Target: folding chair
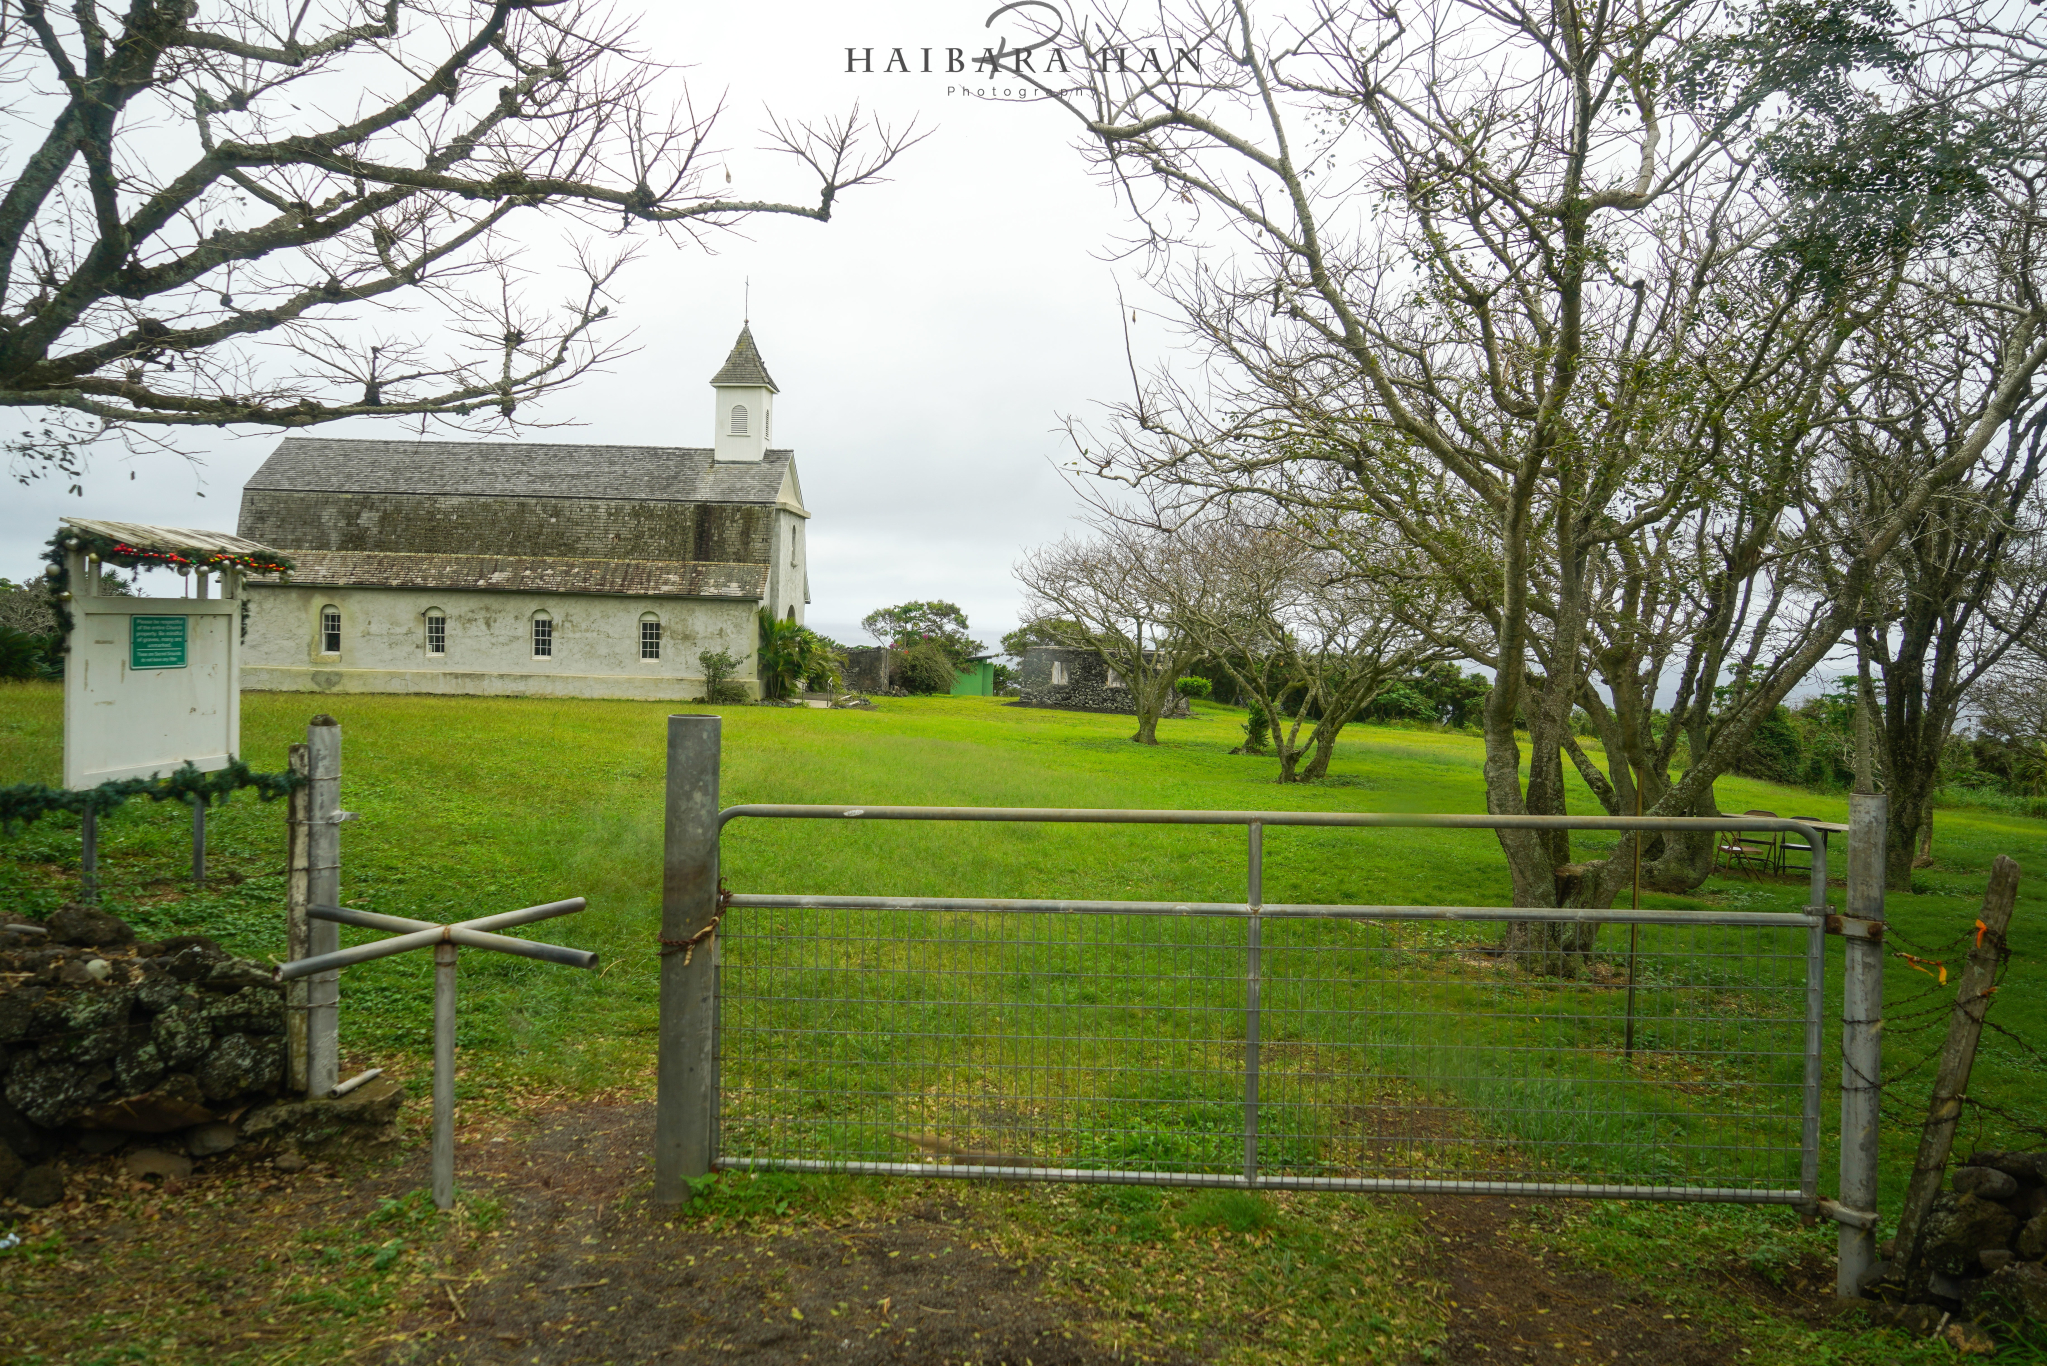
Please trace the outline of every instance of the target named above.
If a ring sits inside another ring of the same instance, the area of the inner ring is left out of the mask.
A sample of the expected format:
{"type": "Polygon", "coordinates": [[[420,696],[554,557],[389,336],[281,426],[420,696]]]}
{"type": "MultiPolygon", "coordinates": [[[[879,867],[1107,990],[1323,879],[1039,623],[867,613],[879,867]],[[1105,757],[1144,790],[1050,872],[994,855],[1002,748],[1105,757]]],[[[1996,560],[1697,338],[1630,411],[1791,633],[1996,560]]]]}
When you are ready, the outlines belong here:
{"type": "MultiPolygon", "coordinates": [[[[1732,832],[1730,840],[1720,846],[1719,853],[1724,863],[1754,877],[1758,871],[1769,872],[1773,870],[1777,857],[1777,841],[1775,832],[1736,830],[1732,832]]],[[[1751,809],[1743,815],[1775,817],[1774,812],[1751,809]]]]}
{"type": "MultiPolygon", "coordinates": [[[[1795,832],[1782,832],[1778,848],[1778,871],[1785,873],[1797,872],[1809,875],[1812,870],[1812,861],[1816,854],[1815,847],[1795,832]],[[1793,862],[1802,857],[1803,863],[1793,862]]],[[[1794,820],[1815,821],[1821,818],[1807,816],[1792,816],[1794,820]]]]}

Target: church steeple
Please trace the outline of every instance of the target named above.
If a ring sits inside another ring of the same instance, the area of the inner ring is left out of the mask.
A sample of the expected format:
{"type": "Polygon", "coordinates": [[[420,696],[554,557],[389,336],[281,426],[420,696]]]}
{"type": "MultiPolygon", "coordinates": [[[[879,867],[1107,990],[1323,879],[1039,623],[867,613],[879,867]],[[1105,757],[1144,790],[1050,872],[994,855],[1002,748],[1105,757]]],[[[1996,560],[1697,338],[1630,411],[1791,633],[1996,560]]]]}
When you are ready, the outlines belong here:
{"type": "Polygon", "coordinates": [[[714,459],[721,461],[761,461],[765,456],[772,433],[772,400],[778,389],[761,358],[747,322],[743,327],[724,365],[710,382],[714,388],[714,459]]]}

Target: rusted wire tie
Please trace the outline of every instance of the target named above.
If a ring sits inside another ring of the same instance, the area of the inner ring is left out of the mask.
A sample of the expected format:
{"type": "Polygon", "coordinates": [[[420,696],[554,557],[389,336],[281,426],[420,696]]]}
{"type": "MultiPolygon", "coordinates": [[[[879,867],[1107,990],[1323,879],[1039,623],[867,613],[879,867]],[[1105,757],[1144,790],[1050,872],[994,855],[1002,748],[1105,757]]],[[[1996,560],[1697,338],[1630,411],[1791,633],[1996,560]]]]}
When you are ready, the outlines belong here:
{"type": "Polygon", "coordinates": [[[712,937],[731,903],[733,893],[721,883],[718,888],[717,909],[712,919],[694,934],[687,938],[678,940],[657,936],[658,942],[663,946],[659,955],[665,957],[679,951],[684,953],[684,966],[688,966],[692,960],[695,946],[712,937]]]}

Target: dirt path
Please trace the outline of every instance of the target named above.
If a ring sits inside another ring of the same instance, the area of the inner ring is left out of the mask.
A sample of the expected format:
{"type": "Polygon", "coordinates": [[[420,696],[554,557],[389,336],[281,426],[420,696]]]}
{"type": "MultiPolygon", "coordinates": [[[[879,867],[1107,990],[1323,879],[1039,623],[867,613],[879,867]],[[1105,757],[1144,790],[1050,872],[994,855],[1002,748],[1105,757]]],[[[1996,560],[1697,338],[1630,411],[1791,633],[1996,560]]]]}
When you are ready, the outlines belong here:
{"type": "MultiPolygon", "coordinates": [[[[1424,1218],[1439,1251],[1436,1271],[1449,1285],[1444,1359],[1459,1366],[1508,1361],[1554,1366],[1624,1362],[1641,1366],[1713,1366],[1744,1359],[1739,1342],[1696,1321],[1693,1316],[1656,1298],[1642,1285],[1599,1274],[1565,1271],[1531,1251],[1516,1227],[1548,1207],[1494,1197],[1455,1197],[1423,1202],[1424,1218]]],[[[1825,1311],[1816,1298],[1808,1302],[1755,1282],[1734,1287],[1746,1297],[1773,1300],[1773,1309],[1799,1317],[1816,1317],[1825,1311]]]]}
{"type": "MultiPolygon", "coordinates": [[[[1097,1342],[1084,1294],[1052,1292],[1053,1267],[1015,1264],[996,1253],[985,1203],[945,1190],[896,1202],[884,1216],[825,1228],[763,1208],[757,1221],[666,1217],[649,1206],[651,1104],[586,1104],[484,1122],[464,1134],[458,1157],[462,1186],[483,1199],[461,1237],[443,1237],[417,1193],[425,1178],[423,1143],[395,1163],[360,1171],[284,1175],[227,1157],[174,1191],[142,1190],[102,1158],[74,1173],[74,1200],[42,1216],[38,1257],[0,1260],[0,1359],[35,1363],[234,1362],[580,1364],[742,1361],[770,1366],[808,1362],[1064,1366],[1133,1361],[1097,1342]]],[[[1416,1270],[1444,1288],[1449,1323],[1433,1360],[1464,1366],[1512,1362],[1546,1366],[1707,1366],[1764,1359],[1656,1299],[1639,1283],[1569,1272],[1541,1254],[1542,1205],[1468,1198],[1421,1204],[1435,1262],[1416,1270]]],[[[1816,1312],[1823,1291],[1801,1299],[1757,1285],[1757,1307],[1800,1318],[1816,1312]]],[[[1213,1351],[1258,1341],[1254,1322],[1217,1336],[1213,1351]]]]}
{"type": "Polygon", "coordinates": [[[1074,1323],[1073,1309],[1042,1296],[1034,1269],[1007,1265],[986,1248],[957,1205],[925,1202],[894,1223],[826,1232],[748,1234],[664,1221],[646,1205],[653,1107],[641,1104],[554,1117],[521,1142],[481,1144],[463,1177],[473,1185],[482,1177],[505,1209],[511,1236],[490,1242],[490,1255],[453,1270],[471,1284],[444,1361],[541,1363],[732,1359],[772,1366],[822,1359],[848,1363],[1008,1363],[1071,1366],[1110,1361],[1074,1323]]]}
{"type": "MultiPolygon", "coordinates": [[[[1089,1342],[1084,1308],[1046,1297],[1039,1269],[1006,1265],[989,1250],[969,1211],[951,1202],[924,1202],[895,1223],[841,1232],[747,1237],[709,1235],[686,1223],[671,1229],[644,1207],[652,1107],[642,1105],[549,1121],[527,1144],[484,1144],[502,1156],[478,1164],[524,1236],[469,1273],[488,1278],[466,1301],[469,1335],[448,1360],[500,1361],[499,1348],[515,1345],[521,1362],[650,1361],[669,1354],[739,1353],[745,1360],[779,1364],[826,1358],[854,1363],[995,1362],[1054,1366],[1114,1359],[1089,1342]]],[[[1625,1362],[1649,1366],[1716,1366],[1743,1360],[1738,1342],[1707,1328],[1633,1284],[1598,1275],[1568,1273],[1528,1250],[1512,1228],[1542,1208],[1490,1198],[1447,1198],[1422,1204],[1452,1308],[1440,1360],[1458,1366],[1509,1361],[1560,1366],[1625,1362]]],[[[1759,1283],[1737,1288],[1799,1318],[1821,1314],[1821,1297],[1784,1294],[1759,1283]]]]}

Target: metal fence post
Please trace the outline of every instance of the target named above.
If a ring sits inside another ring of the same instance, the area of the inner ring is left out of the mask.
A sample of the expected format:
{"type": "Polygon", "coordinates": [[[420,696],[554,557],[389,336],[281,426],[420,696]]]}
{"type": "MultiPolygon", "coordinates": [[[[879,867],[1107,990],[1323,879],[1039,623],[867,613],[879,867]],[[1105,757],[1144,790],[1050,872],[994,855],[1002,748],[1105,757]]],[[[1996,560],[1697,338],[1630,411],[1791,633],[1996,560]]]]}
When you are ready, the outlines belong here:
{"type": "Polygon", "coordinates": [[[1253,821],[1248,824],[1247,934],[1244,1076],[1244,1169],[1246,1186],[1257,1186],[1259,1157],[1259,1086],[1262,956],[1262,823],[1253,821]]]}
{"type": "Polygon", "coordinates": [[[206,841],[207,807],[204,798],[194,798],[192,814],[192,881],[196,887],[203,887],[205,881],[206,859],[206,841]]]}
{"type": "Polygon", "coordinates": [[[455,1092],[456,995],[457,945],[449,939],[435,945],[434,1046],[432,1165],[432,1197],[438,1209],[447,1210],[454,1206],[454,1149],[453,1120],[455,1092]]]}
{"type": "MultiPolygon", "coordinates": [[[[309,933],[309,854],[308,847],[310,790],[302,782],[287,795],[287,961],[295,961],[311,956],[309,933]]],[[[308,1088],[307,1040],[307,982],[297,978],[286,984],[286,1031],[289,1088],[303,1094],[308,1088]]],[[[303,779],[310,773],[310,748],[304,744],[293,744],[288,749],[287,771],[303,779]]]]}
{"type": "Polygon", "coordinates": [[[671,715],[668,720],[663,893],[661,938],[670,942],[661,960],[654,1197],[658,1205],[679,1205],[690,1199],[689,1179],[709,1173],[718,1094],[715,1066],[715,937],[688,950],[674,947],[709,927],[717,913],[720,718],[714,715],[671,715]]]}
{"type": "MultiPolygon", "coordinates": [[[[341,729],[332,717],[321,713],[308,726],[309,771],[307,825],[309,906],[338,907],[340,898],[339,784],[341,764],[341,729]]],[[[333,970],[313,975],[307,982],[307,1092],[313,1096],[325,1095],[339,1080],[338,1020],[339,971],[333,970]]],[[[339,925],[319,919],[308,927],[308,957],[339,951],[339,925]]]]}
{"type": "Polygon", "coordinates": [[[98,813],[96,807],[88,805],[81,816],[81,901],[88,905],[97,904],[99,898],[98,875],[98,813]]]}
{"type": "MultiPolygon", "coordinates": [[[[1882,950],[1879,938],[1845,934],[1841,1082],[1840,1202],[1851,1211],[1875,1212],[1878,1198],[1879,1123],[1882,999],[1882,950]]],[[[1881,922],[1884,916],[1886,837],[1889,798],[1882,794],[1851,794],[1846,915],[1853,919],[1881,922]]],[[[1839,1228],[1837,1294],[1844,1298],[1858,1295],[1861,1281],[1875,1261],[1875,1228],[1842,1223],[1839,1228]]]]}

